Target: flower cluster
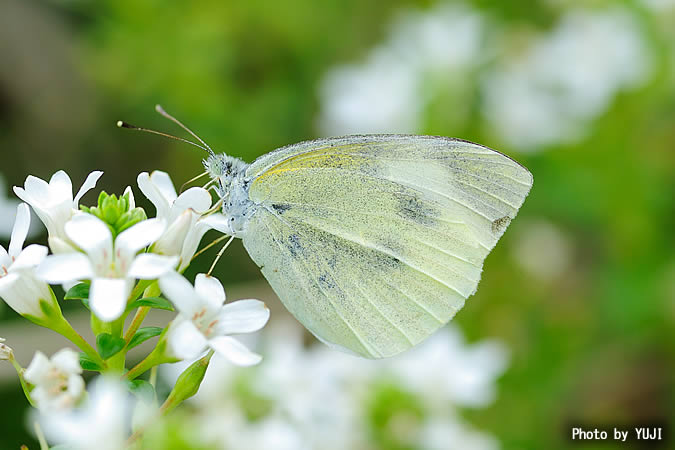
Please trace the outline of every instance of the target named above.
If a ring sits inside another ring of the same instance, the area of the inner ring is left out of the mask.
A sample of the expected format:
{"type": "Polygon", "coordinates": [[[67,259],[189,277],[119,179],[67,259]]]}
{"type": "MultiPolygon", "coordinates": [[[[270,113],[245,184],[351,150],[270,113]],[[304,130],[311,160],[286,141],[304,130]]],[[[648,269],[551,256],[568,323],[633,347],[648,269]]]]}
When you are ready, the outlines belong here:
{"type": "Polygon", "coordinates": [[[220,355],[234,364],[245,366],[256,364],[262,359],[231,335],[256,332],[268,322],[269,311],[260,300],[249,299],[225,303],[226,297],[222,284],[209,274],[198,274],[194,285],[182,275],[195,256],[202,239],[208,230],[227,231],[226,219],[218,212],[208,191],[200,187],[193,187],[178,195],[168,174],[162,172],[140,173],[137,186],[156,208],[156,217],[149,218],[144,210],[136,206],[133,189],[129,186],[120,197],[100,192],[97,204],[91,207],[80,205],[83,196],[96,185],[103,172],[92,172],[74,197],[70,176],[59,170],[48,182],[32,176],[27,178],[23,187],[15,187],[14,192],[24,203],[19,203],[8,249],[0,246],[0,296],[14,311],[35,323],[63,335],[79,347],[82,354],[66,347],[50,357],[38,351],[27,368],[23,369],[14,358],[13,351],[0,340],[0,360],[9,360],[15,367],[27,398],[40,412],[36,419],[50,440],[74,448],[121,448],[128,437],[126,408],[130,407],[123,392],[145,392],[135,407],[155,412],[168,411],[197,391],[213,354],[220,355]],[[201,363],[186,372],[161,409],[147,407],[155,403],[154,385],[137,377],[161,364],[201,357],[201,363]],[[68,322],[50,285],[61,285],[66,289],[65,300],[79,299],[91,312],[92,330],[96,337],[95,345],[88,343],[68,322]],[[152,307],[178,311],[176,318],[166,328],[140,327],[152,307]],[[35,244],[24,247],[31,223],[31,207],[48,231],[48,247],[35,244]],[[129,370],[126,366],[126,354],[132,348],[157,335],[160,339],[147,357],[129,370]],[[87,397],[83,370],[99,372],[105,375],[87,397]],[[133,319],[125,331],[126,318],[133,313],[133,319]]]}
{"type": "MultiPolygon", "coordinates": [[[[401,448],[492,450],[499,446],[493,437],[475,429],[460,414],[461,410],[487,407],[495,400],[495,380],[506,370],[507,354],[501,343],[489,340],[467,345],[459,329],[450,325],[414,349],[396,358],[372,361],[360,359],[319,346],[305,348],[300,329],[291,322],[277,322],[262,333],[265,363],[251,372],[243,373],[219,363],[213,364],[198,394],[191,400],[199,412],[193,425],[202,437],[202,445],[233,449],[304,449],[401,448]]],[[[170,382],[177,376],[175,367],[167,366],[162,375],[170,382]]]]}
{"type": "MultiPolygon", "coordinates": [[[[321,111],[319,125],[323,134],[332,135],[377,132],[422,132],[438,125],[424,121],[439,114],[448,129],[460,129],[469,123],[477,106],[485,127],[515,149],[535,151],[560,143],[574,143],[587,136],[589,125],[610,107],[620,93],[637,89],[646,84],[656,71],[654,54],[649,44],[649,37],[634,12],[622,6],[607,6],[596,9],[574,4],[546,33],[523,33],[522,23],[498,22],[494,16],[460,2],[439,2],[435,6],[422,11],[409,9],[394,22],[385,39],[373,47],[362,62],[340,65],[328,71],[320,84],[321,111]],[[441,104],[452,104],[452,108],[434,110],[441,104]]],[[[661,0],[643,0],[652,10],[667,9],[657,5],[661,0]]]]}

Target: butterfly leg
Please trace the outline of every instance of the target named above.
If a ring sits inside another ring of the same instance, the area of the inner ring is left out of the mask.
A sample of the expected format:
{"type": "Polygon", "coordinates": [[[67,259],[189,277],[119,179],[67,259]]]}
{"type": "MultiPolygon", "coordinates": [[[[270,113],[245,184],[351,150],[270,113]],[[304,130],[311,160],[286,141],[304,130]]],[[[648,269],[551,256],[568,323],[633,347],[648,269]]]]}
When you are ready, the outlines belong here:
{"type": "Polygon", "coordinates": [[[185,182],[181,187],[179,193],[182,193],[187,185],[209,174],[206,171],[201,174],[185,182]]]}
{"type": "Polygon", "coordinates": [[[219,260],[222,256],[225,251],[229,246],[233,240],[235,236],[230,236],[230,238],[221,249],[217,255],[207,274],[208,275],[210,276],[216,265],[219,260]]]}

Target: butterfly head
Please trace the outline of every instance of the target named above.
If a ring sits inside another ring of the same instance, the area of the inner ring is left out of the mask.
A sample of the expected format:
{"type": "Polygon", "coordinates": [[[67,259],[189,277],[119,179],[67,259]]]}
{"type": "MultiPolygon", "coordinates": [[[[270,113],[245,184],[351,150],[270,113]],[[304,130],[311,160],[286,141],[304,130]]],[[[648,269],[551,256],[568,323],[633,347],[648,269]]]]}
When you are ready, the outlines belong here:
{"type": "Polygon", "coordinates": [[[239,159],[223,154],[214,154],[203,160],[204,167],[214,182],[214,190],[223,202],[223,214],[227,217],[231,235],[240,237],[245,232],[248,221],[255,211],[255,204],[249,199],[249,190],[250,180],[246,178],[246,170],[250,165],[239,159]]]}

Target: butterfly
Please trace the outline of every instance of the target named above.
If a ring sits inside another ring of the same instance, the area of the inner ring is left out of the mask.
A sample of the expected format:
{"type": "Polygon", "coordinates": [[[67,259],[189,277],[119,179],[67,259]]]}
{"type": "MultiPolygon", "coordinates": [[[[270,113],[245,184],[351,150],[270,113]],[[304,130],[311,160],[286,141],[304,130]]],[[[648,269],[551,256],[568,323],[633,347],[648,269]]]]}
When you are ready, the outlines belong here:
{"type": "Polygon", "coordinates": [[[345,136],[302,142],[272,151],[249,164],[234,157],[209,151],[210,155],[203,161],[227,217],[231,235],[242,239],[245,248],[288,310],[317,338],[328,345],[369,358],[391,357],[415,346],[443,326],[463,307],[465,300],[476,292],[484,261],[521,207],[533,184],[533,176],[525,167],[495,150],[464,140],[434,136],[382,134],[345,136]]]}

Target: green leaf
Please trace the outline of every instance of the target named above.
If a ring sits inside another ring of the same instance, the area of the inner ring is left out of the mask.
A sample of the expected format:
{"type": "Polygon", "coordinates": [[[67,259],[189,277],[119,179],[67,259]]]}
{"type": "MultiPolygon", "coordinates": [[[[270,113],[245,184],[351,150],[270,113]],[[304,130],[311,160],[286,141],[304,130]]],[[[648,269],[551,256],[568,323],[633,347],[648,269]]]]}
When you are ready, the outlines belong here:
{"type": "Polygon", "coordinates": [[[130,341],[128,345],[128,349],[130,349],[141,344],[142,343],[151,338],[157,336],[161,334],[164,328],[158,327],[145,327],[139,329],[135,334],[130,341]]]}
{"type": "Polygon", "coordinates": [[[90,284],[88,283],[79,283],[68,290],[64,297],[64,300],[80,300],[89,298],[90,284]]]}
{"type": "Polygon", "coordinates": [[[155,398],[155,390],[153,386],[147,380],[137,379],[129,382],[129,389],[133,394],[146,401],[153,401],[155,398]]]}
{"type": "Polygon", "coordinates": [[[84,370],[95,371],[101,371],[102,367],[97,364],[94,360],[84,353],[80,353],[79,358],[80,365],[84,370]]]}
{"type": "Polygon", "coordinates": [[[147,297],[143,298],[140,298],[129,304],[126,310],[129,310],[140,307],[147,307],[166,310],[170,311],[174,311],[172,304],[167,300],[163,298],[159,297],[147,297]]]}
{"type": "Polygon", "coordinates": [[[115,355],[125,347],[126,343],[124,339],[114,336],[108,333],[103,333],[98,335],[96,340],[97,348],[102,359],[106,360],[115,355]]]}

